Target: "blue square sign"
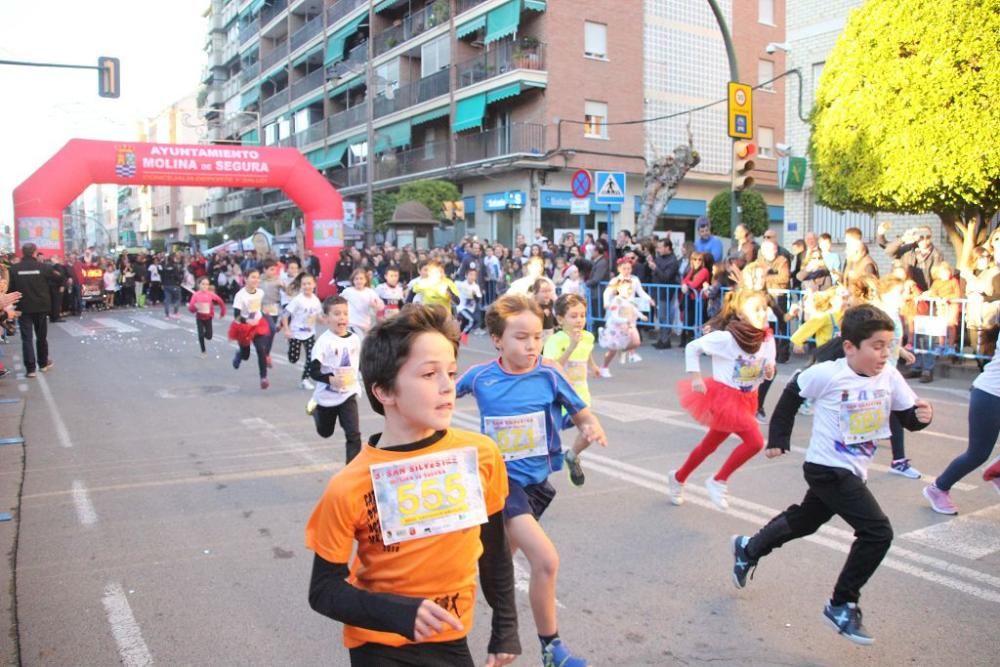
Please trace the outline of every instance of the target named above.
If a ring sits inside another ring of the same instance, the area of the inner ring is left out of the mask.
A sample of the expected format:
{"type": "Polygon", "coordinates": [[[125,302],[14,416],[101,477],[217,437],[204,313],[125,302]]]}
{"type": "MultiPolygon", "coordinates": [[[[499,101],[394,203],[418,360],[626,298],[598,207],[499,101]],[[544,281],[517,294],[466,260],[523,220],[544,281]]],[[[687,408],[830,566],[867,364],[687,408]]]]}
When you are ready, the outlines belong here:
{"type": "Polygon", "coordinates": [[[597,171],[595,174],[595,188],[594,197],[595,203],[602,204],[624,204],[626,196],[625,191],[625,172],[617,172],[597,171]]]}

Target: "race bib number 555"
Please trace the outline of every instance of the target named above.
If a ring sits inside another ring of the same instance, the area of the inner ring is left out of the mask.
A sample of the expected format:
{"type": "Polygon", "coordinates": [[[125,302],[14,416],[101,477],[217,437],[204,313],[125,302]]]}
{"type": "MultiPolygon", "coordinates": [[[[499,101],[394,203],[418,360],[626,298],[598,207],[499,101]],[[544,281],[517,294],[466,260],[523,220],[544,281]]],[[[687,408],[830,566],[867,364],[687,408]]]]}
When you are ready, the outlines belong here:
{"type": "Polygon", "coordinates": [[[517,460],[531,457],[548,455],[548,451],[545,414],[543,411],[522,415],[498,417],[484,417],[484,434],[496,442],[505,461],[517,460]]]}
{"type": "Polygon", "coordinates": [[[475,448],[468,447],[387,463],[372,465],[370,469],[384,544],[388,545],[434,535],[444,534],[483,524],[488,520],[478,467],[478,456],[475,448]]]}

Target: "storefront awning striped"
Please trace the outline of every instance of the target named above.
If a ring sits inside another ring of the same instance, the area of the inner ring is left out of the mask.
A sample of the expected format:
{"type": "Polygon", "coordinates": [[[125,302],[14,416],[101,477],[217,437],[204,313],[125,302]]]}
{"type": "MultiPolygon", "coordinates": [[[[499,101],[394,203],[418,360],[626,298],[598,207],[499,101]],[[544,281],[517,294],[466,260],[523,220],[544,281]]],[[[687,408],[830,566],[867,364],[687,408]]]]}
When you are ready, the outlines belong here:
{"type": "Polygon", "coordinates": [[[390,148],[396,148],[411,145],[411,123],[408,119],[385,127],[375,128],[375,152],[380,153],[390,148]]]}
{"type": "Polygon", "coordinates": [[[459,132],[481,126],[484,118],[486,105],[486,93],[481,93],[471,97],[459,100],[456,105],[456,116],[453,125],[453,132],[459,132]]]}
{"type": "Polygon", "coordinates": [[[546,10],[546,0],[524,0],[524,9],[542,12],[546,10]]]}
{"type": "Polygon", "coordinates": [[[489,43],[514,34],[517,32],[519,25],[521,0],[511,0],[487,13],[485,43],[489,43]]]}
{"type": "Polygon", "coordinates": [[[447,116],[449,113],[449,108],[447,105],[416,115],[411,121],[411,125],[419,125],[425,123],[447,116]]]}
{"type": "Polygon", "coordinates": [[[457,26],[456,29],[456,38],[463,38],[485,27],[486,23],[486,15],[482,15],[457,26]]]}
{"type": "Polygon", "coordinates": [[[324,64],[328,65],[343,59],[346,43],[348,38],[357,31],[362,22],[367,19],[367,14],[363,13],[330,35],[327,41],[326,53],[324,64]]]}

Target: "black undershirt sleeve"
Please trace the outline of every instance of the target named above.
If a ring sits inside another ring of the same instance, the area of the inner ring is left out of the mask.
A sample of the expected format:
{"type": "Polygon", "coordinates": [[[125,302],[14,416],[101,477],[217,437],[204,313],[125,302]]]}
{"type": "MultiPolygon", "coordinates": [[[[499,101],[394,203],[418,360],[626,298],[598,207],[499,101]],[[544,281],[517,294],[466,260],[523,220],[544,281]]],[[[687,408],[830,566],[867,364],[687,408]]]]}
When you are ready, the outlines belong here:
{"type": "Polygon", "coordinates": [[[796,415],[799,408],[805,400],[799,395],[800,390],[797,383],[798,373],[796,373],[786,385],[775,408],[772,412],[769,424],[767,449],[779,449],[784,452],[790,451],[790,441],[796,415]]]}
{"type": "Polygon", "coordinates": [[[483,552],[479,560],[480,581],[483,593],[493,612],[491,634],[488,647],[489,654],[505,653],[519,656],[521,652],[518,631],[515,592],[513,580],[513,566],[510,549],[505,530],[502,512],[497,512],[489,516],[488,522],[481,527],[481,541],[483,545],[483,552]]]}
{"type": "Polygon", "coordinates": [[[233,308],[234,316],[235,320],[241,323],[245,323],[246,319],[242,316],[239,308],[233,308]]]}
{"type": "Polygon", "coordinates": [[[310,607],[317,612],[342,623],[375,631],[396,633],[414,641],[414,628],[417,612],[424,599],[384,593],[375,593],[364,591],[349,584],[346,580],[349,574],[347,563],[331,563],[315,554],[309,592],[310,607]]]}
{"type": "Polygon", "coordinates": [[[892,411],[892,414],[897,417],[904,428],[910,431],[918,431],[926,428],[930,424],[921,422],[917,418],[915,405],[903,411],[892,411]]]}
{"type": "Polygon", "coordinates": [[[330,384],[330,376],[326,374],[322,373],[320,360],[316,359],[312,359],[308,366],[308,371],[309,375],[313,380],[327,384],[330,384]]]}

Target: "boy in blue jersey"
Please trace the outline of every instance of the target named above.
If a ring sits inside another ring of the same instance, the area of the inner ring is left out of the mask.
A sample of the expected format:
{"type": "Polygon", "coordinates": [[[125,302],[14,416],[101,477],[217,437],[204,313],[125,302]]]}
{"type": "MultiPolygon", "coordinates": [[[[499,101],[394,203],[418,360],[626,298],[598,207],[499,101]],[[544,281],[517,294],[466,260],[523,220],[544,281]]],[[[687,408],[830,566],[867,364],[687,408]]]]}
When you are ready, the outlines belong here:
{"type": "Polygon", "coordinates": [[[536,627],[542,646],[543,666],[582,667],[587,664],[584,659],[573,656],[559,638],[556,615],[555,590],[558,556],[556,549],[540,526],[538,520],[556,494],[547,477],[561,468],[563,462],[559,432],[564,426],[562,412],[564,407],[572,422],[592,442],[606,443],[606,437],[599,422],[558,369],[541,360],[543,315],[535,300],[519,295],[504,295],[492,305],[486,315],[486,327],[500,354],[499,359],[470,368],[457,383],[457,397],[474,394],[481,414],[481,428],[498,446],[506,464],[509,478],[509,495],[504,510],[505,523],[513,551],[523,550],[531,568],[529,595],[536,627]]]}

